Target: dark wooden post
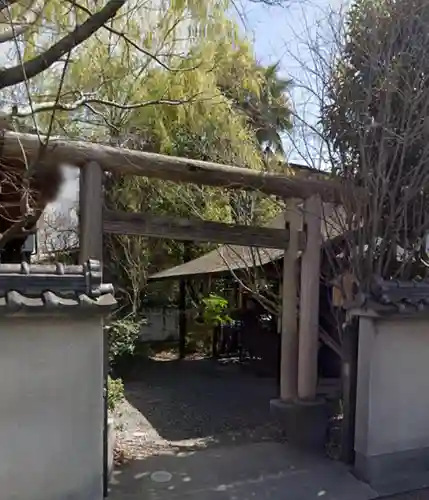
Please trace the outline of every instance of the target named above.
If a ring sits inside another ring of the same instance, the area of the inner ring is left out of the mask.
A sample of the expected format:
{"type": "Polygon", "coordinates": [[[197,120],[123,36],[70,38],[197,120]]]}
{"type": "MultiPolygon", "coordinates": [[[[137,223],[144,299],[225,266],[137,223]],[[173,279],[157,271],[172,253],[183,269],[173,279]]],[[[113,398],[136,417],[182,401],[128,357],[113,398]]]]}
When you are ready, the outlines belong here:
{"type": "Polygon", "coordinates": [[[81,265],[89,259],[94,259],[102,261],[103,253],[103,223],[102,219],[103,205],[103,172],[101,166],[95,162],[90,162],[82,168],[80,172],[79,214],[79,225],[80,251],[79,260],[81,265]]]}
{"type": "Polygon", "coordinates": [[[221,326],[219,325],[215,325],[212,330],[212,358],[214,359],[218,359],[219,357],[218,345],[219,339],[219,334],[221,330],[221,326]]]}
{"type": "Polygon", "coordinates": [[[179,284],[179,358],[182,359],[186,356],[186,340],[187,328],[186,305],[186,292],[187,284],[186,279],[182,278],[179,284]]]}
{"type": "MultiPolygon", "coordinates": [[[[186,353],[186,347],[187,325],[187,286],[188,284],[186,278],[181,278],[179,284],[179,358],[184,360],[186,353]]],[[[184,242],[184,254],[183,261],[184,263],[188,262],[191,258],[190,251],[191,247],[189,242],[184,242]]]]}

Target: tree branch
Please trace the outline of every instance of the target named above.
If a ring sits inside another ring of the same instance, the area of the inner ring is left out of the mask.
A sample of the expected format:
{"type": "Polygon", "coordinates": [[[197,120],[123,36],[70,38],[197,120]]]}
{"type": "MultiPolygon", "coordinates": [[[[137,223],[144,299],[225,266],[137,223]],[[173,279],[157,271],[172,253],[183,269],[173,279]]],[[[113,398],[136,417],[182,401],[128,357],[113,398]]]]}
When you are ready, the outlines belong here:
{"type": "Polygon", "coordinates": [[[10,29],[0,34],[0,44],[5,43],[11,41],[15,38],[22,35],[23,34],[35,23],[33,22],[28,22],[28,23],[20,25],[15,28],[10,29]]]}
{"type": "Polygon", "coordinates": [[[43,6],[41,6],[37,9],[31,13],[31,15],[28,19],[24,19],[28,13],[32,8],[36,0],[33,1],[24,14],[24,18],[22,21],[14,22],[11,19],[10,22],[11,28],[7,30],[0,34],[0,44],[11,41],[22,35],[38,21],[43,12],[43,6]]]}
{"type": "Polygon", "coordinates": [[[0,234],[0,249],[3,248],[6,244],[17,236],[25,234],[35,225],[43,213],[43,209],[37,208],[35,211],[22,217],[21,219],[17,221],[4,232],[5,233],[0,234]]]}
{"type": "Polygon", "coordinates": [[[18,2],[18,0],[0,0],[0,12],[1,12],[6,9],[10,8],[12,5],[18,2]]]}
{"type": "Polygon", "coordinates": [[[121,104],[116,102],[88,96],[84,96],[72,103],[64,103],[53,101],[42,103],[31,107],[19,108],[15,106],[8,112],[3,112],[1,116],[5,118],[12,117],[23,118],[44,112],[59,111],[64,111],[68,112],[75,111],[81,107],[85,106],[96,114],[98,114],[90,105],[97,104],[124,110],[129,110],[138,109],[153,105],[168,105],[173,106],[180,105],[192,102],[198,96],[195,95],[188,98],[182,99],[162,99],[150,100],[132,104],[121,104]]]}
{"type": "Polygon", "coordinates": [[[248,0],[252,3],[257,3],[269,6],[271,7],[276,6],[284,6],[290,3],[290,1],[288,0],[248,0]]]}
{"type": "MultiPolygon", "coordinates": [[[[110,19],[114,17],[121,7],[125,4],[127,0],[110,0],[102,10],[94,14],[72,32],[41,54],[21,65],[17,65],[13,67],[0,71],[0,89],[2,89],[22,82],[27,79],[31,79],[49,68],[63,56],[82,43],[91,36],[110,19]]],[[[0,0],[2,2],[11,0],[0,0]]]]}
{"type": "MultiPolygon", "coordinates": [[[[130,45],[138,51],[155,61],[155,62],[168,71],[173,72],[178,72],[191,71],[196,69],[200,66],[198,65],[186,69],[182,68],[178,69],[172,68],[162,61],[159,56],[156,55],[139,45],[123,32],[116,29],[106,23],[103,27],[108,31],[113,34],[123,39],[126,43],[130,45]]],[[[89,9],[79,4],[74,1],[70,1],[73,5],[81,10],[86,13],[90,13],[89,9]]]]}

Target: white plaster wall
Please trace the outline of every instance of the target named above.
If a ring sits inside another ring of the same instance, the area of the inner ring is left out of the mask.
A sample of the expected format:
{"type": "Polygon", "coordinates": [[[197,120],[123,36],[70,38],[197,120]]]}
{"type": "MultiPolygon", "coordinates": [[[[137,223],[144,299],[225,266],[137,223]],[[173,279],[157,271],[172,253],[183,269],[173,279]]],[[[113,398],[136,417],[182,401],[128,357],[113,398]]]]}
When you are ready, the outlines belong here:
{"type": "Polygon", "coordinates": [[[141,327],[140,338],[143,341],[162,341],[168,339],[177,340],[179,337],[179,313],[178,309],[170,308],[156,308],[152,309],[145,309],[145,315],[148,321],[141,327]]]}
{"type": "Polygon", "coordinates": [[[100,319],[69,319],[37,318],[33,315],[30,319],[0,319],[0,499],[6,500],[102,500],[103,386],[103,339],[100,319]]]}
{"type": "Polygon", "coordinates": [[[371,456],[429,447],[429,320],[410,319],[398,320],[373,320],[366,318],[360,318],[360,329],[358,371],[358,389],[356,423],[355,450],[367,456],[371,456]]]}

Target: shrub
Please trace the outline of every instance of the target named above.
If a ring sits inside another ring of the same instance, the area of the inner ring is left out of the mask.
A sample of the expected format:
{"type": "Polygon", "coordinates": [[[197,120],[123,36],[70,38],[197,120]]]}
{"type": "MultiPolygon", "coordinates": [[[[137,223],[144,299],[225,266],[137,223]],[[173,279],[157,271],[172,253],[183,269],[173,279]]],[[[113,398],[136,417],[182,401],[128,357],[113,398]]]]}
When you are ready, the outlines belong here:
{"type": "Polygon", "coordinates": [[[214,294],[210,294],[209,296],[202,299],[202,301],[204,308],[203,315],[204,323],[208,325],[213,326],[228,324],[232,321],[228,314],[228,300],[220,296],[214,294]]]}
{"type": "Polygon", "coordinates": [[[114,411],[117,406],[124,398],[124,386],[122,381],[120,378],[114,379],[108,376],[108,411],[114,411]]]}
{"type": "Polygon", "coordinates": [[[133,319],[120,319],[113,321],[107,326],[109,346],[109,361],[110,365],[119,358],[126,355],[132,355],[135,349],[135,345],[140,333],[141,323],[133,319]]]}

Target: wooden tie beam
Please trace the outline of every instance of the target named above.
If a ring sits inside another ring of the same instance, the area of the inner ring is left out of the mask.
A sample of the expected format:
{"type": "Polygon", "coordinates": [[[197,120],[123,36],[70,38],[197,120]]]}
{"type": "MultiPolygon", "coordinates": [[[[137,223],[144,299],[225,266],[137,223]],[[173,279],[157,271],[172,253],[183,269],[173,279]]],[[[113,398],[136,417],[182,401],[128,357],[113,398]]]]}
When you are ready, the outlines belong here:
{"type": "Polygon", "coordinates": [[[288,242],[285,230],[266,227],[261,227],[238,225],[217,222],[166,216],[159,216],[143,213],[131,213],[107,210],[103,213],[103,229],[104,233],[134,235],[172,239],[183,241],[205,242],[266,248],[277,248],[282,249],[287,248],[288,242]]]}

